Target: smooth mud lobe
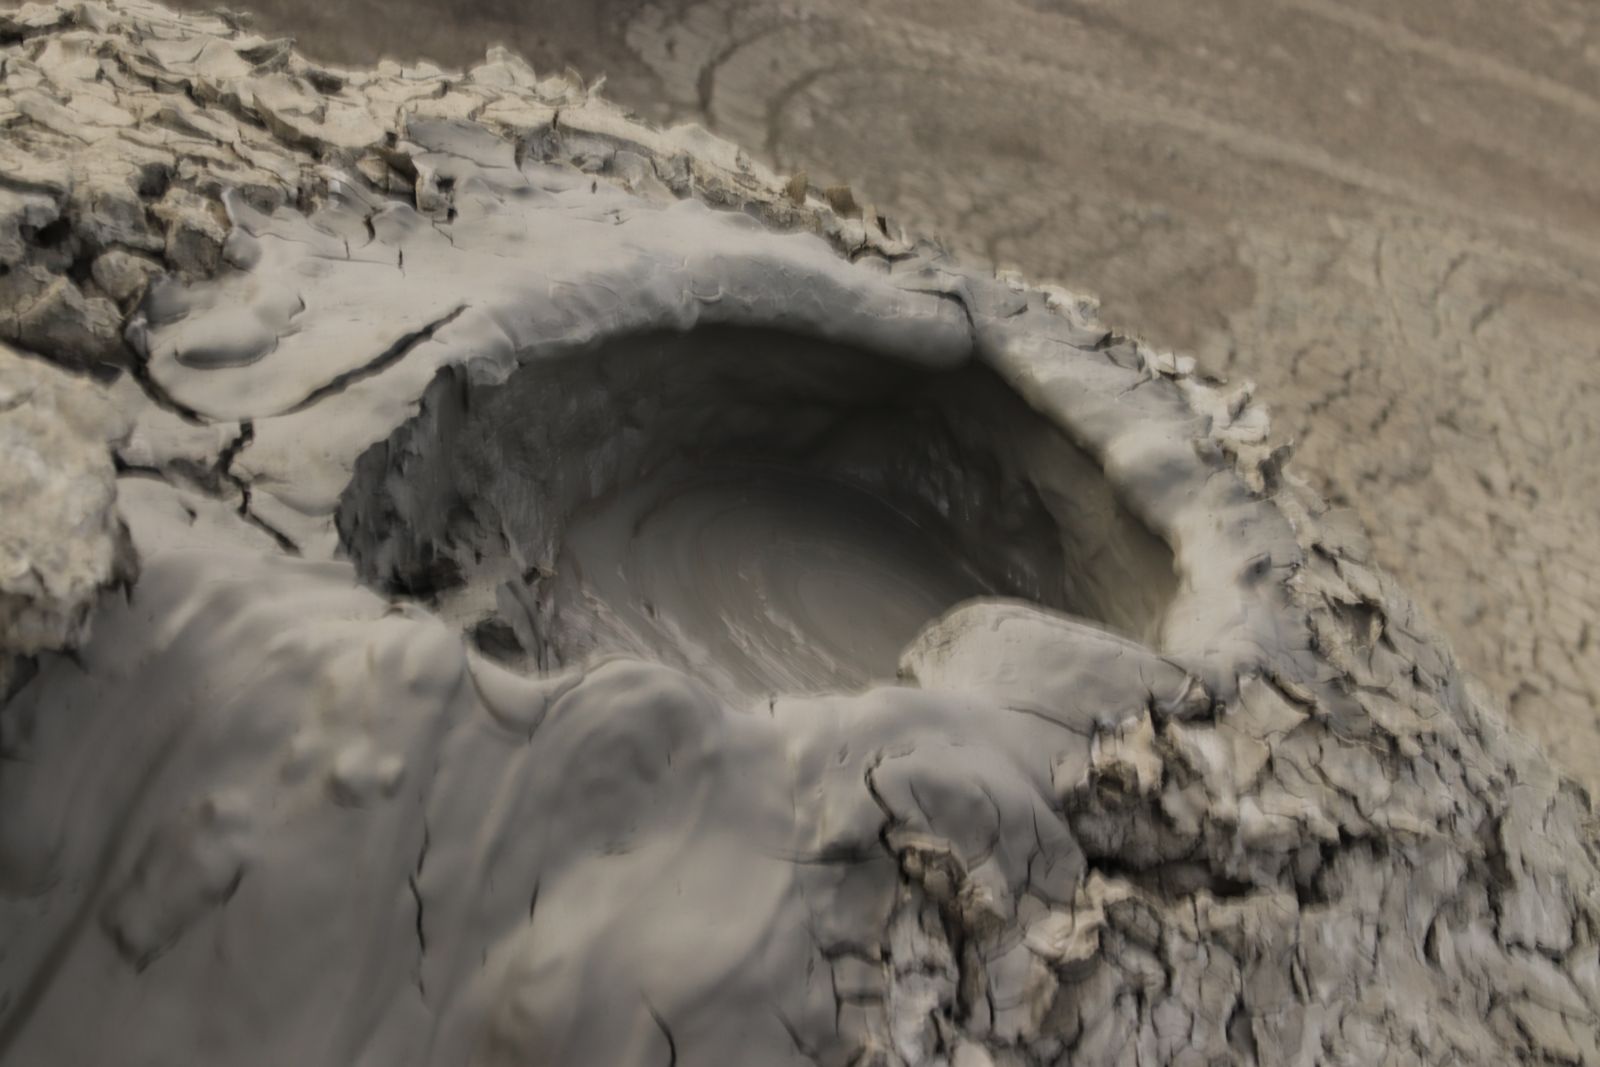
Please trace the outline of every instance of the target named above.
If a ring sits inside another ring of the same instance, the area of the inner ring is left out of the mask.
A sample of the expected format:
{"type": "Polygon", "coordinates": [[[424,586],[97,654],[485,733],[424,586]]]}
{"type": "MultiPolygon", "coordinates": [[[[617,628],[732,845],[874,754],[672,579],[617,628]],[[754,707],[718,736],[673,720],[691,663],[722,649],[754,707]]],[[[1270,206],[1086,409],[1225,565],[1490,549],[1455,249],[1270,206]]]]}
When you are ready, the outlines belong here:
{"type": "Polygon", "coordinates": [[[1002,596],[1031,601],[1152,641],[1177,585],[1171,552],[1123,508],[1101,468],[982,365],[934,371],[864,351],[774,331],[702,327],[685,333],[626,336],[574,354],[529,363],[502,381],[476,381],[470,369],[444,371],[428,390],[419,416],[363,456],[338,514],[341,539],[365,579],[391,593],[421,597],[476,637],[481,649],[522,670],[550,670],[611,651],[679,665],[738,700],[775,693],[851,690],[893,679],[899,652],[923,626],[971,596],[1002,596]]]}

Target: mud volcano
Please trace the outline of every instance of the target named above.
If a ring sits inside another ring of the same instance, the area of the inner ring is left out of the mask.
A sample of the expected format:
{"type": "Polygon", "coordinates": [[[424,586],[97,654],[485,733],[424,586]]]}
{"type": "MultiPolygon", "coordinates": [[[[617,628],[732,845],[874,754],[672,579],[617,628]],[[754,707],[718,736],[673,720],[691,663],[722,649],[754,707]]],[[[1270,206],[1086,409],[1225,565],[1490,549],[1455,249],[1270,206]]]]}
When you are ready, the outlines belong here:
{"type": "Polygon", "coordinates": [[[1087,300],[965,267],[843,195],[771,174],[702,130],[644,128],[569,79],[544,79],[502,51],[464,75],[424,66],[328,71],[222,17],[187,17],[131,1],[32,6],[0,16],[0,337],[0,567],[0,1063],[354,1067],[814,1064],[887,1067],[1147,1064],[1600,1063],[1600,871],[1589,798],[1506,728],[1369,555],[1360,527],[1292,477],[1247,387],[1232,390],[1098,323],[1087,300]]]}

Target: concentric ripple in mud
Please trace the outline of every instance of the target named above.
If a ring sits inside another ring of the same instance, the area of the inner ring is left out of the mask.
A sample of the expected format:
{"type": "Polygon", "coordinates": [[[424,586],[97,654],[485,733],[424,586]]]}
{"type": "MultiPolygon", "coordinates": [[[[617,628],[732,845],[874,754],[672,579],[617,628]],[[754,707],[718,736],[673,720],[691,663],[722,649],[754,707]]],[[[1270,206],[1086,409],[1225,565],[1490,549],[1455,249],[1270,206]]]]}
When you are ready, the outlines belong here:
{"type": "Polygon", "coordinates": [[[934,525],[857,487],[771,466],[726,467],[665,473],[592,505],[574,518],[556,569],[556,641],[566,657],[586,647],[633,652],[674,662],[746,695],[848,688],[893,676],[900,650],[928,621],[963,599],[992,591],[989,584],[934,525]]]}

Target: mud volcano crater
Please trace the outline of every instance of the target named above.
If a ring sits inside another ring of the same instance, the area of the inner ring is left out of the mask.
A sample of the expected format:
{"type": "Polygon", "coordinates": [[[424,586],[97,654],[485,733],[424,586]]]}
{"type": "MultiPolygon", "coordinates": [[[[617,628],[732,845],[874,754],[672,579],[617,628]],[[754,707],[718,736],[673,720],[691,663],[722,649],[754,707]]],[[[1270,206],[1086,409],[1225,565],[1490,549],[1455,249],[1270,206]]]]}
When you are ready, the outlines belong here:
{"type": "Polygon", "coordinates": [[[730,693],[744,695],[848,689],[893,678],[900,651],[924,625],[971,596],[1002,596],[1032,600],[1154,644],[1177,583],[1172,552],[1121,505],[1100,467],[983,365],[934,370],[864,350],[770,329],[703,327],[689,331],[632,334],[524,364],[502,380],[483,380],[470,364],[440,372],[415,418],[363,455],[337,515],[342,544],[366,579],[391,594],[421,597],[473,634],[482,650],[525,669],[548,670],[600,652],[638,653],[683,667],[730,693]]]}

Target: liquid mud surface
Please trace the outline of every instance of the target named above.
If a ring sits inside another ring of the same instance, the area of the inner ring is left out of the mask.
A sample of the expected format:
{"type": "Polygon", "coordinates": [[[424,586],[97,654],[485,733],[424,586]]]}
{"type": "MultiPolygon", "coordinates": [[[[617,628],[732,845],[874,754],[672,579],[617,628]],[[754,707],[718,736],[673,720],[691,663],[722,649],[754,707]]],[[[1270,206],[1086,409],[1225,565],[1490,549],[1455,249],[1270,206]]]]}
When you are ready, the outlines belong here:
{"type": "Polygon", "coordinates": [[[729,696],[850,689],[893,678],[901,650],[923,626],[959,601],[995,591],[949,539],[924,517],[838,480],[768,466],[728,465],[699,470],[671,469],[589,505],[573,517],[554,579],[555,644],[564,660],[589,651],[629,652],[663,660],[720,683],[729,696]]]}

